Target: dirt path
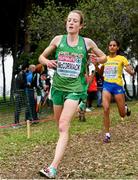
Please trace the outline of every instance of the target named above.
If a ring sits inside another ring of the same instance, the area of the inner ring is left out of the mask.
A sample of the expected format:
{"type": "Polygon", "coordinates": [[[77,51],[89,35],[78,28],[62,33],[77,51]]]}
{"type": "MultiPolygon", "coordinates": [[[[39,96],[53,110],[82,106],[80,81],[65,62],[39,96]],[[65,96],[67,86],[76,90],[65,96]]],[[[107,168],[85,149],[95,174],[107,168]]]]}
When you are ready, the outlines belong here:
{"type": "MultiPolygon", "coordinates": [[[[60,166],[59,170],[58,179],[92,179],[97,179],[101,178],[110,179],[114,178],[118,179],[122,178],[127,179],[138,179],[138,120],[128,122],[124,122],[118,125],[112,129],[112,142],[109,144],[103,144],[102,139],[102,133],[91,133],[82,135],[72,136],[70,141],[64,158],[60,166]]],[[[55,144],[45,145],[36,147],[29,155],[25,153],[22,156],[15,159],[11,157],[9,165],[3,165],[0,169],[0,178],[17,179],[42,179],[38,173],[39,169],[43,166],[45,162],[50,163],[53,156],[55,144]],[[29,157],[29,159],[26,158],[29,157]]]]}

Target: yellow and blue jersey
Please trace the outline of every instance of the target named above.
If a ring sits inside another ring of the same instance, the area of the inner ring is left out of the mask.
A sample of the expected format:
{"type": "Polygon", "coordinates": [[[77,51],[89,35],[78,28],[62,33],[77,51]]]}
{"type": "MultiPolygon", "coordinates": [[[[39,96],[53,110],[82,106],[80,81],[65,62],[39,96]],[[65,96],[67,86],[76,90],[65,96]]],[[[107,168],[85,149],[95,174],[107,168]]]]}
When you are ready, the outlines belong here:
{"type": "Polygon", "coordinates": [[[111,57],[107,56],[107,61],[104,65],[104,80],[105,82],[114,83],[118,84],[119,86],[123,86],[123,82],[122,78],[123,68],[129,64],[128,60],[123,56],[119,55],[118,55],[114,57],[111,57]]]}

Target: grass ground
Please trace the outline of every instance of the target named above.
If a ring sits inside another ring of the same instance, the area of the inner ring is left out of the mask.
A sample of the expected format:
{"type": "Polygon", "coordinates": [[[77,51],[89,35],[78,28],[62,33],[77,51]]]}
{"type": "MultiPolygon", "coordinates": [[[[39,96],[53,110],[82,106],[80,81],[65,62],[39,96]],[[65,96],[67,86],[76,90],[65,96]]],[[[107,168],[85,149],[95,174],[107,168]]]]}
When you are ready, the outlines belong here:
{"type": "MultiPolygon", "coordinates": [[[[77,113],[71,124],[70,135],[70,141],[66,151],[64,159],[59,168],[58,178],[63,179],[61,178],[70,179],[68,178],[76,179],[80,178],[87,179],[100,178],[113,179],[117,178],[128,179],[132,178],[134,179],[138,178],[138,155],[136,150],[138,145],[138,133],[137,129],[138,125],[138,102],[134,101],[128,103],[131,108],[132,112],[132,116],[126,118],[122,122],[118,114],[117,109],[115,104],[112,104],[111,111],[111,117],[112,123],[111,125],[112,141],[110,144],[103,144],[102,141],[103,137],[102,122],[102,115],[103,111],[102,108],[98,109],[98,108],[91,112],[86,114],[87,122],[78,122],[77,113]]],[[[0,129],[0,168],[0,178],[23,179],[31,179],[35,178],[39,179],[41,178],[38,173],[39,169],[42,168],[45,163],[50,163],[52,159],[54,152],[55,147],[55,143],[58,137],[56,126],[53,120],[53,116],[49,115],[47,118],[48,122],[41,122],[35,125],[31,125],[31,138],[27,140],[26,125],[21,128],[17,129],[10,128],[6,129],[0,129]]]]}

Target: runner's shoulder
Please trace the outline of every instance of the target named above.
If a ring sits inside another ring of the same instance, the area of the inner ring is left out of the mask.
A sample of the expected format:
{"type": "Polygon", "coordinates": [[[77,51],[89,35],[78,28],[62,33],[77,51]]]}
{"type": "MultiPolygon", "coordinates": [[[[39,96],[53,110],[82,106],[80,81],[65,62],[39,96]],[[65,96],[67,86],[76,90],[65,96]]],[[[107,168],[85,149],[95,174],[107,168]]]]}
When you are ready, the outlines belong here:
{"type": "Polygon", "coordinates": [[[58,35],[54,37],[50,44],[53,45],[55,45],[57,48],[60,43],[63,36],[64,35],[58,35]]]}
{"type": "Polygon", "coordinates": [[[98,46],[96,44],[92,39],[85,37],[84,38],[84,39],[86,46],[88,50],[92,48],[92,49],[98,46]]]}

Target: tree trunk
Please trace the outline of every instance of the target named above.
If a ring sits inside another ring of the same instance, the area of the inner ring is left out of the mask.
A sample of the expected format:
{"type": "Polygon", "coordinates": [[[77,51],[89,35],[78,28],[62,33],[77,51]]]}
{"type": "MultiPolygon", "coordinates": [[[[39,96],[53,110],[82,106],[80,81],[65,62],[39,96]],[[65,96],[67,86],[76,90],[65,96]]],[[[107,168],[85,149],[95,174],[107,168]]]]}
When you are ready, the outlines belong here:
{"type": "Polygon", "coordinates": [[[138,64],[135,69],[136,79],[137,77],[137,91],[136,98],[138,98],[138,64]]]}
{"type": "Polygon", "coordinates": [[[137,76],[137,96],[136,96],[138,99],[138,73],[136,74],[137,76]]]}
{"type": "Polygon", "coordinates": [[[19,41],[19,36],[20,24],[21,23],[20,20],[19,16],[20,18],[20,14],[22,7],[22,2],[20,1],[18,14],[17,16],[18,18],[16,19],[15,28],[16,26],[14,33],[14,40],[13,44],[11,48],[13,59],[13,65],[12,74],[11,87],[10,96],[10,100],[12,101],[14,97],[13,98],[14,87],[15,73],[15,69],[17,65],[17,53],[19,49],[18,44],[20,44],[19,41]]]}
{"type": "Polygon", "coordinates": [[[3,81],[3,100],[6,101],[6,83],[5,70],[4,60],[6,59],[4,57],[5,53],[5,49],[3,46],[2,55],[2,67],[3,81]]]}
{"type": "Polygon", "coordinates": [[[133,98],[133,95],[131,96],[128,90],[126,80],[124,74],[121,76],[123,76],[124,82],[124,87],[126,94],[126,95],[128,99],[133,98]]]}
{"type": "Polygon", "coordinates": [[[132,79],[132,83],[133,93],[133,97],[136,98],[136,94],[135,81],[135,76],[133,76],[132,79]]]}
{"type": "Polygon", "coordinates": [[[33,0],[27,0],[26,5],[24,19],[25,32],[24,41],[24,52],[29,53],[30,51],[30,34],[27,26],[28,26],[29,21],[28,16],[30,15],[32,7],[33,0]]]}
{"type": "Polygon", "coordinates": [[[18,29],[17,31],[18,27],[16,30],[15,43],[12,48],[13,63],[12,75],[11,86],[10,96],[10,100],[13,101],[14,95],[13,97],[14,93],[13,95],[15,88],[14,90],[15,85],[14,87],[15,74],[15,70],[17,63],[17,56],[18,42],[18,29]]]}

